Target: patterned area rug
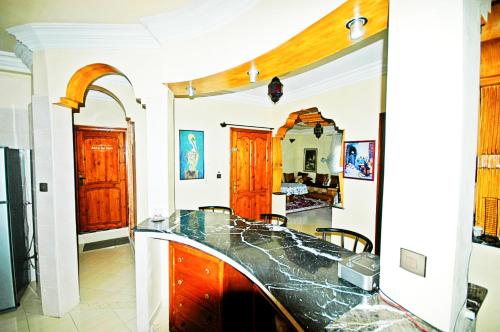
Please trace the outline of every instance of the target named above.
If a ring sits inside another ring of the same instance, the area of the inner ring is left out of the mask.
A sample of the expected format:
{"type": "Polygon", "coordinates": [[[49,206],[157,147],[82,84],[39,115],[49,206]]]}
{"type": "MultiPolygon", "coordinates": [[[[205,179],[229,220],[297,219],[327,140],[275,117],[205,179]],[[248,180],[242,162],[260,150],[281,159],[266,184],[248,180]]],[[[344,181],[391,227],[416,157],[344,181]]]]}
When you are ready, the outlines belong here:
{"type": "Polygon", "coordinates": [[[292,213],[297,212],[314,209],[328,206],[328,204],[324,201],[316,199],[308,198],[300,195],[296,195],[298,196],[295,196],[293,201],[289,202],[286,203],[286,213],[292,213]]]}

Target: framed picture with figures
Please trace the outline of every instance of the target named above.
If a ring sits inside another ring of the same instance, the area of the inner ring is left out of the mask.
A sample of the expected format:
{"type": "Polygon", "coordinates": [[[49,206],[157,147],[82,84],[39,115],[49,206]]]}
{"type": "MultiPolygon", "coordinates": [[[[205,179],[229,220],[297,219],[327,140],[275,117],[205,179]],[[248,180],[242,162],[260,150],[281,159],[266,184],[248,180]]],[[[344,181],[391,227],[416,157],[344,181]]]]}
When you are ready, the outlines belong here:
{"type": "Polygon", "coordinates": [[[344,157],[343,174],[344,178],[349,178],[363,180],[374,181],[375,153],[375,140],[367,140],[365,141],[348,141],[344,142],[344,157]]]}
{"type": "Polygon", "coordinates": [[[204,132],[195,130],[179,130],[179,158],[180,180],[203,179],[204,177],[204,132]]]}

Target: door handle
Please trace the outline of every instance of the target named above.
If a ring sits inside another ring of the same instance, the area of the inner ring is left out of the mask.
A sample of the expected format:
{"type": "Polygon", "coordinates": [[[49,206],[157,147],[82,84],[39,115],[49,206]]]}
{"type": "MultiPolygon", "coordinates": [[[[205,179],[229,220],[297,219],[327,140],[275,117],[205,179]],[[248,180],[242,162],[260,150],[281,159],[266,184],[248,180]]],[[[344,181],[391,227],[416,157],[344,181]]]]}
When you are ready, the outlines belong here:
{"type": "Polygon", "coordinates": [[[84,176],[80,175],[79,176],[79,183],[80,185],[84,185],[84,182],[86,178],[84,176]]]}

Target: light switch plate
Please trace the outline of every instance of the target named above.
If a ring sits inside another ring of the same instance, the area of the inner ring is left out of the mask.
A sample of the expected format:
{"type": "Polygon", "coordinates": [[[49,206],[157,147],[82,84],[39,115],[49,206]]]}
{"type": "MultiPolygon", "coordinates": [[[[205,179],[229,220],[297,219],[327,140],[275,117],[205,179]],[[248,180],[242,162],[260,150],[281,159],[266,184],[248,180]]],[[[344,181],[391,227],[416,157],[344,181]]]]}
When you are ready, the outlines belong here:
{"type": "Polygon", "coordinates": [[[426,273],[426,261],[427,257],[421,254],[408,250],[409,249],[400,248],[400,267],[408,271],[423,277],[425,277],[426,273]]]}

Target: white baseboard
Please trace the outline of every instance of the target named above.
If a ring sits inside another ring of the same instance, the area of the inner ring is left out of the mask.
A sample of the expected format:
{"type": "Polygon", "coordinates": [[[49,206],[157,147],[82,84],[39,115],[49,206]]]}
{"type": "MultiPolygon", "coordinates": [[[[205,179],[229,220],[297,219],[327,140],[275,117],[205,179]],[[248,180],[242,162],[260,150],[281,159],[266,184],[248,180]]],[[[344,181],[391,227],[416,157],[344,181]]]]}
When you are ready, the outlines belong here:
{"type": "Polygon", "coordinates": [[[110,230],[100,231],[90,233],[80,234],[78,236],[78,241],[80,245],[88,243],[96,242],[128,236],[129,232],[128,226],[123,228],[115,229],[110,230]]]}

